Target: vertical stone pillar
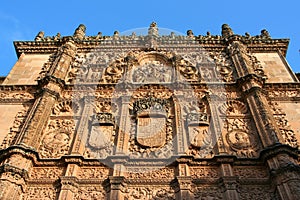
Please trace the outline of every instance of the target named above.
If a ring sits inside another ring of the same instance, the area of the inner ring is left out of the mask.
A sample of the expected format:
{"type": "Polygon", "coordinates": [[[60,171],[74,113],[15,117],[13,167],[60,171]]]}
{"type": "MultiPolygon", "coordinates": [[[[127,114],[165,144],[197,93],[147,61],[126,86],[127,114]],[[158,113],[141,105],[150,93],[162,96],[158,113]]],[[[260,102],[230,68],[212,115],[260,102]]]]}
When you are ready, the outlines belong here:
{"type": "Polygon", "coordinates": [[[79,188],[78,179],[74,176],[62,176],[64,177],[60,177],[61,190],[59,195],[58,200],[74,199],[75,194],[78,192],[78,186],[79,188]]]}
{"type": "Polygon", "coordinates": [[[124,175],[125,169],[124,163],[127,161],[126,158],[120,157],[116,156],[118,157],[112,159],[113,164],[114,162],[113,172],[112,176],[109,176],[110,192],[110,199],[112,200],[114,199],[123,200],[124,198],[123,192],[126,187],[125,183],[125,179],[124,175]]]}
{"type": "Polygon", "coordinates": [[[3,164],[0,167],[0,200],[11,200],[20,199],[21,195],[26,189],[26,180],[28,177],[28,171],[31,167],[33,163],[29,159],[24,157],[25,152],[21,149],[17,149],[16,153],[12,153],[9,158],[5,160],[3,164]]]}
{"type": "Polygon", "coordinates": [[[84,153],[85,148],[88,136],[89,130],[89,119],[93,111],[92,98],[94,97],[85,97],[84,100],[84,104],[83,109],[79,123],[78,128],[77,128],[74,140],[74,144],[72,148],[71,154],[79,155],[83,155],[84,153]]]}
{"type": "Polygon", "coordinates": [[[269,106],[266,98],[262,92],[261,88],[256,86],[249,88],[245,88],[249,86],[249,83],[245,83],[243,89],[245,92],[245,97],[249,106],[252,115],[262,142],[263,146],[266,147],[273,145],[279,142],[284,143],[284,141],[279,130],[269,106]]]}
{"type": "Polygon", "coordinates": [[[128,146],[129,134],[131,125],[129,113],[129,110],[130,96],[121,96],[121,111],[119,121],[119,131],[117,140],[116,153],[114,154],[118,155],[122,155],[126,154],[128,150],[128,146]]]}
{"type": "Polygon", "coordinates": [[[176,95],[177,99],[174,99],[175,120],[176,128],[176,134],[177,132],[176,141],[177,142],[176,147],[177,154],[178,156],[183,155],[185,155],[187,150],[188,150],[188,145],[187,130],[185,129],[184,120],[185,120],[182,113],[182,108],[183,104],[180,102],[184,101],[184,96],[182,95],[176,95]]]}
{"type": "MultiPolygon", "coordinates": [[[[67,41],[59,50],[57,58],[52,64],[46,76],[39,81],[39,93],[25,121],[22,129],[16,141],[16,144],[35,149],[38,149],[42,138],[43,131],[48,122],[52,109],[59,96],[64,85],[64,81],[71,63],[76,52],[76,47],[73,41],[67,41]]],[[[0,199],[20,199],[21,194],[25,191],[26,185],[26,179],[28,175],[28,172],[32,166],[32,161],[24,156],[20,153],[10,155],[4,162],[5,164],[1,166],[0,189],[0,199]]]]}
{"type": "Polygon", "coordinates": [[[78,191],[79,183],[78,185],[78,180],[76,177],[79,166],[76,164],[72,164],[68,163],[66,171],[65,176],[60,177],[60,183],[61,187],[59,195],[58,200],[73,199],[74,199],[74,193],[75,195],[78,191]]]}
{"type": "Polygon", "coordinates": [[[176,177],[177,185],[178,190],[176,194],[176,199],[187,200],[191,200],[193,199],[190,191],[191,190],[192,178],[191,178],[188,164],[184,163],[179,163],[178,166],[178,176],[176,177]]]}
{"type": "Polygon", "coordinates": [[[56,101],[59,97],[64,84],[63,80],[65,79],[68,70],[75,55],[76,51],[76,46],[72,40],[67,42],[59,48],[58,53],[58,57],[54,61],[51,66],[45,78],[39,81],[39,86],[41,91],[40,96],[36,100],[29,114],[21,131],[20,136],[17,140],[17,144],[21,144],[35,148],[38,148],[39,143],[41,139],[41,134],[48,121],[48,119],[51,113],[51,110],[56,101]]]}
{"type": "Polygon", "coordinates": [[[42,136],[42,134],[43,130],[47,123],[53,107],[58,97],[58,92],[61,92],[60,91],[59,87],[55,89],[59,89],[58,91],[49,90],[48,88],[43,88],[42,92],[38,98],[36,100],[30,112],[20,133],[20,137],[17,140],[17,144],[20,144],[37,149],[40,143],[42,136]]]}
{"type": "Polygon", "coordinates": [[[222,163],[220,166],[222,175],[220,185],[223,190],[224,197],[226,197],[223,199],[232,200],[239,200],[239,195],[237,191],[238,181],[237,177],[233,176],[233,172],[231,164],[227,163],[222,163]]]}
{"type": "Polygon", "coordinates": [[[249,53],[248,53],[245,45],[238,41],[236,41],[234,37],[229,38],[229,42],[228,51],[230,55],[235,66],[236,70],[238,74],[238,78],[237,84],[240,85],[250,109],[252,115],[261,138],[264,147],[272,145],[279,141],[281,139],[279,130],[274,120],[274,118],[268,105],[266,98],[263,94],[261,90],[262,86],[264,83],[264,77],[255,74],[254,69],[254,64],[249,53]]]}
{"type": "Polygon", "coordinates": [[[290,200],[299,198],[300,194],[299,179],[300,181],[300,170],[299,166],[291,155],[293,151],[296,152],[295,149],[290,152],[286,149],[293,148],[281,145],[286,143],[277,125],[266,97],[262,89],[264,82],[264,77],[255,74],[253,63],[250,56],[247,52],[245,46],[238,41],[234,41],[234,38],[229,38],[230,45],[228,49],[237,70],[239,78],[237,83],[242,90],[249,107],[252,116],[258,131],[263,147],[266,148],[269,155],[266,158],[266,162],[270,168],[271,178],[273,183],[273,188],[276,194],[280,197],[278,198],[290,200]]]}
{"type": "Polygon", "coordinates": [[[220,115],[218,108],[218,107],[223,100],[219,97],[215,95],[211,94],[206,96],[206,99],[208,102],[211,114],[211,120],[210,124],[213,126],[210,126],[210,130],[212,139],[212,143],[213,145],[216,144],[216,148],[217,154],[227,154],[227,151],[225,147],[222,135],[222,124],[223,124],[221,120],[220,115]]]}

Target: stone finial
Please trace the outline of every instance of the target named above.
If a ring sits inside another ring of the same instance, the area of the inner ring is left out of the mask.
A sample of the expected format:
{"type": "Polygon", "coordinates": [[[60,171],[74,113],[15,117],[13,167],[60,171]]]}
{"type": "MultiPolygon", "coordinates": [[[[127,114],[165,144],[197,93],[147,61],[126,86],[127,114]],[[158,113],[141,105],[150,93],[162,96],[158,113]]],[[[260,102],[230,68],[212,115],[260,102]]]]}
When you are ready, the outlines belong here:
{"type": "Polygon", "coordinates": [[[98,32],[97,36],[95,38],[96,40],[102,38],[102,32],[98,32]]]}
{"type": "Polygon", "coordinates": [[[261,37],[264,38],[271,38],[270,34],[269,33],[266,29],[262,29],[264,30],[261,30],[261,37]]]}
{"type": "Polygon", "coordinates": [[[223,24],[222,27],[222,36],[224,37],[228,37],[234,34],[232,30],[228,24],[223,24]]]}
{"type": "Polygon", "coordinates": [[[113,38],[114,40],[118,40],[119,38],[119,31],[114,31],[113,38]]]}
{"type": "Polygon", "coordinates": [[[81,23],[75,31],[73,35],[73,37],[80,40],[84,39],[85,35],[86,28],[85,25],[82,24],[81,23]]]}
{"type": "Polygon", "coordinates": [[[57,36],[54,36],[53,40],[56,41],[60,39],[61,38],[61,34],[59,32],[55,35],[57,36]]]}
{"type": "Polygon", "coordinates": [[[36,41],[42,41],[44,38],[44,33],[45,32],[41,31],[36,35],[35,40],[36,41]]]}
{"type": "Polygon", "coordinates": [[[194,37],[194,34],[192,30],[187,30],[187,36],[190,37],[194,37]]]}
{"type": "Polygon", "coordinates": [[[158,29],[156,22],[152,22],[150,25],[149,29],[148,30],[148,35],[153,36],[159,36],[158,29]]]}

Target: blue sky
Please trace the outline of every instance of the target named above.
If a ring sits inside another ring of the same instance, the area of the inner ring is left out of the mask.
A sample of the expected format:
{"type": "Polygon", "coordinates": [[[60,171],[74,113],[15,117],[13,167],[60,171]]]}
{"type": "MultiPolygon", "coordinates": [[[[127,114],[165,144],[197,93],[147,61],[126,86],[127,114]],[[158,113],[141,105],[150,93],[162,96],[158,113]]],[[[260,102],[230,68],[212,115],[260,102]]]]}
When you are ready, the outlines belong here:
{"type": "Polygon", "coordinates": [[[129,0],[125,1],[109,0],[104,1],[96,0],[77,0],[69,1],[65,0],[37,1],[12,0],[10,1],[2,1],[0,9],[0,76],[6,76],[13,66],[17,59],[13,45],[13,41],[20,40],[33,40],[37,33],[41,30],[45,31],[45,35],[52,36],[59,32],[63,35],[72,35],[77,26],[81,23],[85,24],[87,28],[87,35],[95,35],[100,31],[105,35],[112,35],[115,30],[122,32],[131,29],[143,27],[148,27],[152,21],[156,21],[159,27],[168,28],[184,33],[189,29],[192,29],[195,35],[205,35],[208,30],[214,35],[221,33],[221,24],[228,23],[236,34],[243,34],[248,31],[251,35],[258,35],[262,29],[267,29],[272,38],[290,38],[290,43],[288,51],[287,59],[292,69],[296,72],[300,72],[300,28],[299,24],[300,14],[299,10],[300,6],[300,0],[273,1],[265,0],[240,1],[236,0],[227,1],[221,0],[208,1],[194,0],[183,1],[169,0],[154,0],[148,1],[138,0],[129,0]]]}

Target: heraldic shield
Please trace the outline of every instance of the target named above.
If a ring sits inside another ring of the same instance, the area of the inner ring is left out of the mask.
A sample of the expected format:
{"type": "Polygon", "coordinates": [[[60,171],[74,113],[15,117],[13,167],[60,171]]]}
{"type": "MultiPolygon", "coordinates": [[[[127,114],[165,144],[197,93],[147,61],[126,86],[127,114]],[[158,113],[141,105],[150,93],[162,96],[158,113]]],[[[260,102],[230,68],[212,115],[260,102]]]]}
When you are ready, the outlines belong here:
{"type": "MultiPolygon", "coordinates": [[[[113,126],[110,124],[106,122],[107,123],[104,123],[104,119],[107,119],[107,117],[103,118],[102,114],[98,114],[98,116],[94,117],[93,124],[92,122],[91,130],[88,141],[88,144],[92,147],[96,149],[101,149],[106,147],[109,146],[111,138],[113,131],[113,126]]],[[[107,115],[106,112],[105,115],[107,115]]]]}
{"type": "Polygon", "coordinates": [[[211,143],[212,139],[209,133],[209,128],[208,117],[206,113],[190,113],[187,117],[187,121],[189,137],[189,141],[192,146],[200,148],[203,147],[209,146],[211,143]]]}
{"type": "Polygon", "coordinates": [[[160,147],[164,145],[166,141],[166,118],[164,117],[152,117],[148,116],[150,117],[140,117],[138,118],[137,131],[137,136],[136,138],[138,143],[143,146],[148,147],[160,147]]]}

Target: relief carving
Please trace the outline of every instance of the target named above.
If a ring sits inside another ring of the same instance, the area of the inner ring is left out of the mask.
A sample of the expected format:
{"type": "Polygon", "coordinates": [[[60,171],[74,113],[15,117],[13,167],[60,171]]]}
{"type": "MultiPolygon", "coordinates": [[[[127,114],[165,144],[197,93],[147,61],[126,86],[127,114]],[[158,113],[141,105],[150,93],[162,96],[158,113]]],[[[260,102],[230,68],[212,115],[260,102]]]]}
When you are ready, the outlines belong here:
{"type": "MultiPolygon", "coordinates": [[[[91,119],[89,123],[89,130],[88,139],[84,155],[89,158],[104,158],[112,154],[113,148],[114,147],[115,133],[116,132],[114,118],[112,114],[112,106],[111,102],[105,101],[96,101],[94,108],[94,112],[95,114],[91,116],[91,119]]],[[[116,106],[113,107],[116,109],[116,106]]]]}
{"type": "Polygon", "coordinates": [[[269,102],[270,106],[273,113],[273,115],[277,124],[284,139],[285,143],[293,147],[298,147],[297,140],[294,132],[290,126],[287,119],[286,120],[286,115],[277,102],[269,102]]]}
{"type": "Polygon", "coordinates": [[[66,119],[59,119],[55,120],[50,120],[46,129],[39,149],[41,157],[48,158],[57,158],[68,153],[73,134],[74,134],[75,125],[73,119],[68,120],[66,119]]]}
{"type": "Polygon", "coordinates": [[[178,69],[180,73],[186,80],[191,81],[198,81],[200,76],[199,75],[199,71],[196,66],[193,66],[193,64],[183,59],[182,59],[178,61],[177,62],[178,69]]]}
{"type": "Polygon", "coordinates": [[[241,178],[256,178],[260,179],[263,178],[267,178],[269,177],[268,172],[264,167],[248,166],[241,167],[237,166],[233,168],[233,173],[241,178]]]}
{"type": "MultiPolygon", "coordinates": [[[[223,52],[212,52],[211,51],[210,56],[213,60],[216,66],[216,70],[217,72],[218,78],[225,82],[232,82],[235,80],[234,77],[234,65],[227,53],[223,52]]],[[[207,78],[206,76],[205,80],[209,80],[207,78]]]]}
{"type": "Polygon", "coordinates": [[[66,101],[59,102],[53,109],[52,114],[56,116],[72,116],[78,113],[79,109],[79,105],[72,100],[64,100],[66,101]]]}
{"type": "Polygon", "coordinates": [[[129,179],[133,179],[138,180],[143,179],[150,180],[148,179],[157,180],[155,181],[160,180],[173,179],[174,177],[174,169],[170,168],[164,168],[158,169],[146,167],[135,168],[131,167],[132,168],[128,168],[128,172],[126,174],[126,178],[129,179]]]}
{"type": "Polygon", "coordinates": [[[141,66],[137,66],[133,71],[132,76],[132,82],[137,83],[144,83],[142,84],[151,83],[168,83],[172,81],[172,75],[173,77],[172,68],[169,66],[165,65],[159,61],[148,61],[141,66]]]}
{"type": "Polygon", "coordinates": [[[144,200],[144,199],[163,200],[175,200],[175,194],[173,189],[167,186],[162,186],[158,188],[156,188],[152,186],[148,185],[150,186],[134,187],[130,187],[126,189],[124,197],[125,200],[134,200],[139,199],[144,200]]]}
{"type": "Polygon", "coordinates": [[[79,171],[77,173],[78,178],[83,179],[104,179],[108,178],[109,173],[109,169],[108,168],[100,167],[81,167],[79,171]]]}
{"type": "Polygon", "coordinates": [[[216,187],[198,186],[192,186],[192,193],[194,197],[195,200],[221,200],[223,199],[223,195],[221,189],[222,188],[216,187]]]}
{"type": "Polygon", "coordinates": [[[19,111],[15,117],[15,119],[13,123],[12,127],[10,127],[10,131],[9,132],[5,137],[3,140],[2,145],[1,143],[0,149],[4,149],[7,148],[14,143],[14,139],[15,140],[17,135],[20,133],[22,126],[24,123],[28,112],[29,106],[24,106],[21,111],[19,111]]]}
{"type": "Polygon", "coordinates": [[[159,99],[152,97],[142,99],[138,100],[131,105],[131,112],[134,117],[131,120],[132,123],[131,128],[131,133],[129,141],[129,148],[131,156],[136,157],[169,157],[172,153],[173,149],[172,138],[172,119],[170,107],[170,101],[165,99],[159,99]]]}
{"type": "Polygon", "coordinates": [[[92,199],[106,199],[106,193],[102,186],[98,186],[88,185],[89,186],[81,187],[79,188],[77,193],[75,193],[74,198],[74,200],[92,199]]]}
{"type": "Polygon", "coordinates": [[[250,119],[228,118],[225,121],[224,127],[227,131],[226,136],[226,140],[231,150],[233,150],[237,156],[242,157],[254,157],[258,155],[257,153],[259,146],[257,138],[257,134],[251,128],[251,121],[250,119]]]}
{"type": "Polygon", "coordinates": [[[217,178],[219,177],[219,173],[218,168],[212,167],[190,167],[190,174],[193,179],[211,178],[217,178]]]}
{"type": "Polygon", "coordinates": [[[254,200],[252,199],[259,200],[272,200],[277,198],[272,198],[272,195],[270,191],[271,191],[269,187],[267,186],[253,186],[243,185],[241,186],[240,187],[240,198],[243,200],[254,200]]]}
{"type": "Polygon", "coordinates": [[[59,177],[63,175],[63,168],[53,167],[35,167],[30,171],[29,178],[33,180],[44,179],[55,179],[55,180],[59,178],[59,177]]]}
{"type": "Polygon", "coordinates": [[[52,186],[33,186],[28,188],[26,194],[22,196],[22,200],[55,200],[57,197],[58,190],[52,186]]]}

